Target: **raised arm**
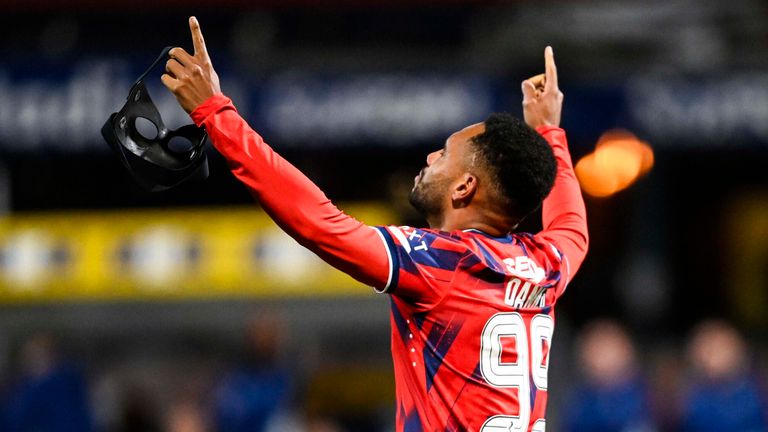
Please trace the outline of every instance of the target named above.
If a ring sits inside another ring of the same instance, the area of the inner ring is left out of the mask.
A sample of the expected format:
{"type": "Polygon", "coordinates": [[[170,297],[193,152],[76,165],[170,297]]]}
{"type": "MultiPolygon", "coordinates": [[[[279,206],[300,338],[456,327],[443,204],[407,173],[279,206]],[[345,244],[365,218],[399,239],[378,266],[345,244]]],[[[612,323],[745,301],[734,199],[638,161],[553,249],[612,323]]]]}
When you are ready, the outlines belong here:
{"type": "Polygon", "coordinates": [[[366,284],[384,289],[390,276],[390,262],[384,240],[379,232],[347,215],[334,206],[321,190],[296,168],[272,150],[238,113],[231,101],[221,93],[218,77],[211,64],[197,20],[193,17],[190,22],[195,51],[193,56],[181,48],[173,48],[162,79],[164,85],[175,95],[180,104],[191,116],[197,125],[205,127],[215,147],[227,160],[233,174],[246,185],[265,210],[279,226],[301,244],[316,253],[327,262],[366,284]]]}
{"type": "Polygon", "coordinates": [[[585,208],[580,188],[574,172],[565,134],[559,126],[563,99],[563,93],[558,89],[557,73],[552,49],[548,46],[545,51],[545,72],[522,82],[524,118],[526,122],[537,130],[551,144],[557,163],[557,175],[553,189],[543,203],[543,230],[539,235],[553,242],[565,255],[569,266],[568,277],[572,278],[585,258],[589,241],[585,208]]]}

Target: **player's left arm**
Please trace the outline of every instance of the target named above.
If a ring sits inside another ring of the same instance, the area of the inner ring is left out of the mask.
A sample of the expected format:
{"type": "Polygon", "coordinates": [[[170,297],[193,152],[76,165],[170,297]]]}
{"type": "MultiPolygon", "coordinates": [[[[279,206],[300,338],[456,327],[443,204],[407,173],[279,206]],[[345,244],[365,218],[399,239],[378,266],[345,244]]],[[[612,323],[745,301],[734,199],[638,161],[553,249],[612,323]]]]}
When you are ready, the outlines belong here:
{"type": "Polygon", "coordinates": [[[327,262],[362,282],[385,290],[391,277],[391,260],[381,232],[354,219],[335,207],[320,189],[295,167],[272,150],[238,113],[230,99],[221,93],[218,76],[212,66],[198,22],[193,16],[190,23],[195,51],[193,56],[181,48],[172,49],[162,82],[176,97],[181,106],[189,113],[197,125],[205,127],[215,147],[226,159],[234,175],[244,183],[274,221],[285,231],[301,244],[316,253],[327,262]]]}
{"type": "Polygon", "coordinates": [[[550,144],[557,163],[557,172],[554,187],[542,204],[542,220],[544,228],[538,235],[555,244],[565,257],[567,274],[565,278],[570,279],[576,272],[586,256],[589,240],[585,207],[578,181],[575,175],[564,129],[560,128],[562,105],[564,97],[558,86],[558,77],[552,48],[548,46],[545,50],[545,72],[522,82],[524,116],[526,123],[535,128],[550,144]]]}

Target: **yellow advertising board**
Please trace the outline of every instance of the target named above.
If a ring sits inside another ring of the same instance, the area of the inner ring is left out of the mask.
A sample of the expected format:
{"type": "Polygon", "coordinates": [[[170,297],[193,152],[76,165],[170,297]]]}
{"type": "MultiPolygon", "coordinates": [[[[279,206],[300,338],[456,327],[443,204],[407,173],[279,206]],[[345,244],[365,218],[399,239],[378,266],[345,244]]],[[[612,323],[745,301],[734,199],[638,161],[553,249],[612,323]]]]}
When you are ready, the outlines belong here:
{"type": "MultiPolygon", "coordinates": [[[[368,295],[369,289],[326,264],[285,234],[257,206],[213,209],[135,210],[104,212],[84,212],[14,215],[0,219],[0,303],[97,300],[140,300],[186,298],[322,296],[327,295],[368,295]]],[[[364,205],[344,206],[346,212],[371,225],[395,222],[394,216],[383,205],[364,205]]]]}
{"type": "Polygon", "coordinates": [[[744,324],[756,327],[764,327],[768,321],[768,313],[766,313],[768,278],[768,193],[744,193],[734,198],[731,206],[727,206],[729,218],[725,236],[727,248],[724,261],[728,267],[727,287],[729,300],[734,311],[734,316],[744,324]]]}

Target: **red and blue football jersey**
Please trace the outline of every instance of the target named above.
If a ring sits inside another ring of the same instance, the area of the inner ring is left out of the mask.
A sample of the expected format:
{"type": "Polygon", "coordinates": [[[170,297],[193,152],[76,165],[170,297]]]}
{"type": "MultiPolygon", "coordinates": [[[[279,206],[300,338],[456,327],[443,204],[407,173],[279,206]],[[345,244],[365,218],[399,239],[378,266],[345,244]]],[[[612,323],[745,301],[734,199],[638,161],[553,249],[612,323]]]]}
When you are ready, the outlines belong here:
{"type": "Polygon", "coordinates": [[[554,321],[553,307],[565,286],[568,271],[564,256],[554,244],[544,238],[525,234],[494,238],[474,230],[447,233],[432,230],[390,226],[379,228],[388,245],[393,264],[388,291],[391,295],[392,350],[397,391],[397,431],[544,431],[547,390],[547,372],[554,321]]]}
{"type": "Polygon", "coordinates": [[[226,158],[233,174],[244,183],[281,228],[330,264],[365,283],[391,295],[392,348],[396,378],[397,432],[425,431],[544,432],[547,391],[547,373],[554,321],[554,305],[586,255],[588,240],[584,205],[571,163],[563,130],[552,126],[537,129],[551,145],[559,166],[554,188],[542,205],[543,230],[537,234],[514,234],[496,239],[474,230],[447,232],[406,227],[371,227],[341,212],[306,176],[271,149],[242,119],[229,99],[217,93],[190,114],[197,125],[205,127],[215,147],[226,158]]]}

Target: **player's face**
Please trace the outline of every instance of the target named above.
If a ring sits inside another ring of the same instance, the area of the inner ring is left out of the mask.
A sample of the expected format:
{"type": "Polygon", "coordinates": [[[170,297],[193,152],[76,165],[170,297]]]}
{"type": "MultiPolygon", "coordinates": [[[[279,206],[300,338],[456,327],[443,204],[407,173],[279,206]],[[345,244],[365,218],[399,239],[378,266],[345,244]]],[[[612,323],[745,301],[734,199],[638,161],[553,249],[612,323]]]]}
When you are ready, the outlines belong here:
{"type": "Polygon", "coordinates": [[[484,131],[484,123],[478,123],[467,127],[451,135],[447,140],[443,148],[428,155],[426,161],[426,165],[414,179],[414,185],[409,196],[410,203],[427,218],[441,215],[445,206],[450,205],[450,189],[453,182],[466,171],[471,155],[471,138],[484,131]]]}

